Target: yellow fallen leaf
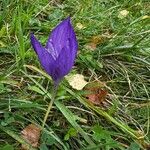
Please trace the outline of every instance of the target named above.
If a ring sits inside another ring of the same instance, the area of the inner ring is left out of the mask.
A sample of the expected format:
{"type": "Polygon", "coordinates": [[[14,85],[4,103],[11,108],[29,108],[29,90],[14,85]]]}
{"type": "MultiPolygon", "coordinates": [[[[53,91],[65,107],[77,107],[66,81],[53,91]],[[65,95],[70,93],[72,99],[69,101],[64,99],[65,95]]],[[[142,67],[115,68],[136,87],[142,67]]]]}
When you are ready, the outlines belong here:
{"type": "Polygon", "coordinates": [[[91,42],[91,43],[86,44],[85,47],[87,49],[93,51],[96,49],[97,44],[91,42]]]}
{"type": "Polygon", "coordinates": [[[0,47],[6,47],[6,44],[2,41],[0,41],[0,47]]]}
{"type": "Polygon", "coordinates": [[[73,88],[77,90],[82,90],[84,87],[88,82],[84,80],[84,76],[80,74],[74,74],[76,75],[68,76],[66,78],[68,82],[72,87],[73,88]]]}
{"type": "Polygon", "coordinates": [[[86,27],[82,25],[84,24],[78,23],[77,22],[76,26],[79,30],[80,28],[80,30],[85,28],[86,27]]]}
{"type": "Polygon", "coordinates": [[[142,17],[142,20],[150,18],[150,16],[146,15],[142,17]]]}
{"type": "Polygon", "coordinates": [[[129,13],[129,11],[125,10],[123,10],[119,12],[118,18],[122,19],[126,17],[129,13]]]}
{"type": "Polygon", "coordinates": [[[97,45],[102,43],[106,40],[105,39],[103,36],[99,35],[94,35],[96,36],[92,36],[89,43],[88,42],[85,46],[86,49],[93,51],[97,48],[97,45]]]}

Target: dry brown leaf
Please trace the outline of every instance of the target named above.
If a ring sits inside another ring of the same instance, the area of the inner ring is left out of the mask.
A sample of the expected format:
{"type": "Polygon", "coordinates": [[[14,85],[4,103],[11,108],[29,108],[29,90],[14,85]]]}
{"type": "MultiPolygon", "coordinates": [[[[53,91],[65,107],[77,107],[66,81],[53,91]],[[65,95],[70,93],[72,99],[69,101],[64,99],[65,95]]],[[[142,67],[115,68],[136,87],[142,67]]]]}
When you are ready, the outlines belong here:
{"type": "Polygon", "coordinates": [[[92,36],[91,41],[93,43],[98,44],[103,43],[104,39],[104,37],[100,35],[95,35],[97,36],[92,36]]]}
{"type": "Polygon", "coordinates": [[[96,89],[98,90],[89,89],[94,92],[90,94],[87,94],[86,96],[90,102],[91,102],[96,105],[101,105],[105,100],[108,93],[106,90],[102,89],[96,89]]]}
{"type": "Polygon", "coordinates": [[[105,103],[106,97],[108,95],[108,91],[104,89],[104,85],[106,84],[102,84],[101,82],[101,84],[98,82],[94,82],[92,83],[91,83],[85,87],[86,95],[86,97],[88,100],[89,101],[95,105],[99,105],[103,104],[104,101],[105,103]]]}
{"type": "MultiPolygon", "coordinates": [[[[34,147],[37,148],[39,144],[40,132],[41,131],[40,128],[39,129],[36,125],[32,124],[29,124],[28,126],[21,131],[22,136],[25,141],[30,144],[34,147]]],[[[22,149],[27,150],[28,150],[26,146],[24,145],[22,145],[22,149]]]]}
{"type": "Polygon", "coordinates": [[[104,37],[100,35],[95,35],[97,36],[92,36],[90,40],[90,42],[85,45],[85,48],[93,51],[97,48],[97,45],[103,43],[104,41],[104,37]]]}

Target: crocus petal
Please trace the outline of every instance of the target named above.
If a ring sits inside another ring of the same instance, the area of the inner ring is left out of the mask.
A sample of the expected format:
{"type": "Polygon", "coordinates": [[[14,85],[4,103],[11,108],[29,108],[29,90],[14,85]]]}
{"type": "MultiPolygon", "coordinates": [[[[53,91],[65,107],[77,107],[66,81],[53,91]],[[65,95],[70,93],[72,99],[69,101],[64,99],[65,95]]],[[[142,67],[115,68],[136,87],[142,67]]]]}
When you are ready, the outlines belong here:
{"type": "Polygon", "coordinates": [[[56,58],[55,67],[54,66],[53,71],[52,75],[55,81],[56,80],[60,79],[63,77],[67,74],[68,74],[72,67],[74,63],[74,62],[77,52],[78,45],[74,30],[70,22],[70,18],[67,18],[56,27],[52,32],[51,36],[50,36],[46,46],[46,48],[51,49],[48,51],[51,51],[51,55],[55,58],[56,58]]]}
{"type": "Polygon", "coordinates": [[[69,50],[70,48],[72,52],[71,55],[74,63],[75,58],[77,54],[78,44],[75,33],[71,24],[70,25],[70,29],[69,33],[70,31],[69,36],[69,40],[68,38],[69,42],[69,46],[68,44],[69,48],[69,50]]]}
{"type": "Polygon", "coordinates": [[[46,46],[47,49],[50,49],[50,45],[54,45],[53,46],[55,50],[55,53],[53,52],[55,55],[55,57],[59,57],[58,56],[65,45],[67,40],[68,40],[69,36],[69,32],[68,31],[71,27],[70,21],[70,17],[68,17],[68,18],[64,20],[52,30],[51,35],[50,35],[47,43],[46,46]]]}
{"type": "Polygon", "coordinates": [[[50,53],[45,49],[35,37],[31,32],[30,39],[31,39],[31,43],[34,49],[37,54],[42,67],[43,67],[44,70],[50,75],[52,75],[52,71],[54,66],[54,60],[50,53]]]}
{"type": "Polygon", "coordinates": [[[66,47],[64,48],[63,48],[60,54],[55,63],[55,67],[53,68],[52,75],[54,80],[61,80],[64,76],[68,74],[71,69],[73,65],[73,61],[71,55],[71,50],[66,47]]]}

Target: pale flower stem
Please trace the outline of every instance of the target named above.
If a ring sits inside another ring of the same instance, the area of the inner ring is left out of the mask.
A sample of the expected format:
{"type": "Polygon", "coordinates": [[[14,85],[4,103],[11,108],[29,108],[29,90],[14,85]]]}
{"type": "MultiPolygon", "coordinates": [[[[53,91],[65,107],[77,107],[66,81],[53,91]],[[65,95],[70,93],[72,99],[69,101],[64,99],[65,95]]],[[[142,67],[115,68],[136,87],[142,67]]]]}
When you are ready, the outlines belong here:
{"type": "Polygon", "coordinates": [[[44,128],[46,122],[51,109],[55,99],[57,91],[58,85],[58,84],[59,83],[55,82],[53,87],[52,96],[51,100],[48,106],[48,108],[44,117],[43,123],[42,124],[42,128],[44,128]]]}

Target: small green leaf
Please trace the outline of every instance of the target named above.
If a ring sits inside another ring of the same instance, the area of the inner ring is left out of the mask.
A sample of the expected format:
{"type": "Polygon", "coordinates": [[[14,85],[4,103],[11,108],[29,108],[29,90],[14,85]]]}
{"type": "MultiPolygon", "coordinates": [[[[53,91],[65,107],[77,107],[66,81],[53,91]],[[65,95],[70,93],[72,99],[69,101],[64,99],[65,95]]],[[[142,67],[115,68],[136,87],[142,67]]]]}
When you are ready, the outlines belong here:
{"type": "Polygon", "coordinates": [[[7,124],[9,124],[15,121],[14,117],[11,117],[7,119],[7,124]]]}
{"type": "Polygon", "coordinates": [[[53,137],[49,135],[45,132],[43,132],[41,139],[42,143],[45,143],[47,145],[51,145],[55,144],[56,141],[53,137]]]}
{"type": "Polygon", "coordinates": [[[105,130],[100,126],[97,125],[93,127],[93,133],[94,131],[93,138],[94,140],[98,141],[105,140],[106,141],[111,139],[111,137],[108,131],[105,130]]]}
{"type": "Polygon", "coordinates": [[[140,150],[140,149],[139,145],[135,142],[132,142],[130,146],[127,150],[140,150]]]}
{"type": "Polygon", "coordinates": [[[66,139],[66,141],[70,139],[72,137],[73,137],[77,135],[77,131],[73,128],[70,128],[64,138],[65,141],[66,139]]]}
{"type": "Polygon", "coordinates": [[[94,140],[98,142],[102,143],[103,147],[105,147],[106,150],[108,150],[112,148],[118,148],[122,149],[122,146],[116,141],[112,138],[110,132],[106,130],[104,130],[101,126],[95,125],[93,128],[93,133],[94,131],[93,138],[94,140]]]}
{"type": "Polygon", "coordinates": [[[47,146],[45,145],[47,144],[41,144],[40,146],[40,150],[49,150],[47,146]]]}
{"type": "Polygon", "coordinates": [[[1,121],[1,125],[4,126],[8,126],[6,125],[10,124],[15,121],[14,117],[10,116],[9,113],[5,112],[7,113],[4,113],[4,120],[1,121]]]}
{"type": "Polygon", "coordinates": [[[2,150],[14,150],[13,146],[8,144],[4,146],[5,147],[0,148],[2,150]]]}
{"type": "Polygon", "coordinates": [[[7,126],[7,123],[5,121],[1,121],[1,125],[3,126],[7,126]]]}

